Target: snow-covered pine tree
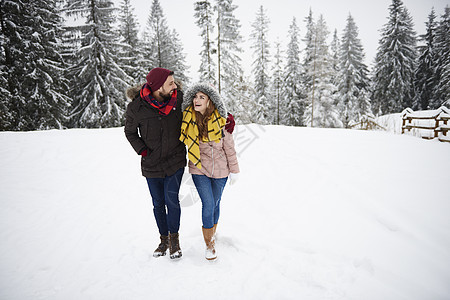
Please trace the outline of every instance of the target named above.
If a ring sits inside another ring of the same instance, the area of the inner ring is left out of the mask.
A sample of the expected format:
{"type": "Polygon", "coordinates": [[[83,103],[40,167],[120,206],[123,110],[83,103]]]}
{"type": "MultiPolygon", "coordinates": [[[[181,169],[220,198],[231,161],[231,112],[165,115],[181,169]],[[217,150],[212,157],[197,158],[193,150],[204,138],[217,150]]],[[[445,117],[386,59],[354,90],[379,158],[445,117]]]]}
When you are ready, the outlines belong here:
{"type": "Polygon", "coordinates": [[[332,81],[332,76],[333,72],[327,42],[326,43],[329,33],[322,14],[317,21],[312,35],[313,39],[312,49],[306,51],[312,55],[311,59],[307,65],[305,71],[312,80],[311,88],[308,92],[307,97],[307,107],[304,113],[304,122],[307,126],[316,127],[324,127],[326,128],[342,126],[335,105],[335,99],[334,95],[336,91],[336,87],[332,81]]]}
{"type": "Polygon", "coordinates": [[[308,74],[306,72],[307,67],[311,64],[315,56],[315,23],[312,10],[310,9],[308,16],[306,17],[304,21],[306,25],[306,32],[303,41],[305,45],[302,65],[303,69],[302,80],[303,80],[303,84],[306,90],[311,90],[312,86],[312,77],[308,74]]]}
{"type": "Polygon", "coordinates": [[[12,101],[12,96],[7,88],[8,86],[7,78],[3,68],[0,68],[0,131],[8,130],[12,130],[13,117],[10,111],[9,112],[10,101],[12,101]]]}
{"type": "Polygon", "coordinates": [[[286,56],[286,65],[284,69],[283,80],[284,78],[284,85],[282,91],[282,101],[280,110],[282,113],[282,124],[292,126],[303,126],[302,118],[304,111],[302,77],[302,70],[300,61],[299,28],[297,25],[296,18],[294,17],[290,26],[288,34],[289,38],[289,41],[287,45],[286,56]]]}
{"type": "Polygon", "coordinates": [[[132,79],[118,66],[117,47],[117,35],[113,32],[114,12],[113,2],[109,0],[66,0],[65,12],[69,16],[85,17],[85,24],[75,25],[69,29],[79,32],[79,41],[80,47],[75,54],[75,63],[69,73],[72,79],[70,90],[73,100],[71,123],[72,127],[83,127],[92,128],[122,126],[126,100],[124,93],[125,88],[130,85],[132,79]]]}
{"type": "Polygon", "coordinates": [[[430,104],[430,108],[435,109],[443,105],[450,107],[450,7],[447,5],[436,30],[436,55],[437,59],[435,71],[437,83],[434,89],[432,103],[430,104]]]}
{"type": "Polygon", "coordinates": [[[22,93],[21,83],[26,73],[27,54],[26,50],[28,41],[27,37],[24,33],[24,28],[27,16],[26,13],[27,3],[22,2],[2,0],[0,3],[1,41],[0,45],[1,49],[0,54],[0,103],[1,107],[0,122],[0,130],[26,130],[29,123],[26,113],[26,100],[22,93]]]}
{"type": "Polygon", "coordinates": [[[160,67],[170,69],[168,65],[168,57],[171,53],[170,36],[170,30],[169,28],[161,6],[159,0],[153,0],[150,11],[144,31],[144,55],[148,62],[148,71],[156,67],[160,67]]]}
{"type": "Polygon", "coordinates": [[[119,57],[119,66],[132,78],[134,83],[140,83],[147,74],[147,68],[143,61],[143,52],[141,49],[142,45],[138,38],[139,26],[137,22],[137,18],[134,12],[134,8],[130,5],[130,0],[122,0],[119,9],[118,26],[118,30],[120,37],[120,44],[119,46],[121,49],[119,57]]]}
{"type": "Polygon", "coordinates": [[[8,112],[5,112],[5,123],[2,115],[2,124],[10,130],[33,130],[40,129],[61,128],[70,99],[66,96],[65,81],[62,75],[62,66],[63,60],[59,52],[62,18],[57,14],[56,0],[37,0],[35,1],[2,1],[1,5],[2,13],[2,61],[2,80],[6,83],[2,89],[2,95],[9,95],[10,99],[1,99],[8,112]]]}
{"type": "MultiPolygon", "coordinates": [[[[11,106],[12,96],[8,88],[8,79],[9,75],[6,70],[6,64],[5,53],[3,47],[3,42],[1,47],[0,60],[0,131],[8,130],[12,130],[13,116],[9,108],[11,106]]],[[[0,38],[3,41],[4,39],[3,32],[0,38]]]]}
{"type": "Polygon", "coordinates": [[[184,52],[184,48],[178,33],[175,29],[172,29],[171,39],[172,49],[172,55],[170,58],[169,65],[173,66],[168,68],[176,73],[175,78],[183,84],[189,84],[190,79],[187,75],[189,68],[186,62],[186,55],[184,52]]]}
{"type": "Polygon", "coordinates": [[[425,44],[418,46],[418,61],[415,73],[415,83],[414,85],[416,90],[413,105],[413,110],[425,110],[429,109],[432,95],[437,82],[436,81],[435,70],[436,56],[435,52],[436,18],[434,7],[428,17],[428,21],[426,23],[426,33],[420,36],[420,38],[425,44]]]}
{"type": "Polygon", "coordinates": [[[265,13],[263,6],[260,6],[255,20],[252,24],[252,31],[250,35],[252,42],[251,48],[254,49],[253,54],[253,71],[255,94],[253,99],[256,104],[256,111],[253,112],[257,115],[258,123],[261,124],[271,124],[274,118],[273,113],[273,103],[271,93],[269,75],[269,67],[270,59],[268,35],[268,29],[269,21],[265,13]]]}
{"type": "MultiPolygon", "coordinates": [[[[73,72],[73,68],[77,65],[78,61],[78,56],[76,55],[80,48],[82,44],[81,33],[82,24],[83,20],[80,18],[74,15],[72,17],[68,18],[64,10],[65,3],[60,3],[64,6],[60,10],[66,19],[66,23],[63,28],[61,39],[61,54],[63,58],[65,65],[64,77],[72,80],[73,72]]],[[[65,126],[71,127],[70,117],[65,126]]],[[[70,84],[72,87],[74,83],[73,79],[70,84]]],[[[71,87],[69,87],[69,96],[70,92],[71,87]]]]}
{"type": "Polygon", "coordinates": [[[236,91],[236,95],[234,96],[237,105],[236,110],[231,111],[235,119],[237,124],[243,124],[256,123],[257,119],[254,113],[255,109],[255,104],[253,101],[249,101],[249,99],[252,99],[255,92],[252,84],[250,79],[246,77],[241,77],[243,78],[238,79],[236,86],[237,86],[236,91]]]}
{"type": "Polygon", "coordinates": [[[364,50],[358,35],[358,29],[353,18],[349,13],[341,41],[339,55],[339,74],[337,82],[338,90],[338,109],[340,117],[344,127],[348,127],[351,121],[358,122],[362,116],[371,114],[370,102],[369,95],[370,81],[368,77],[368,69],[364,62],[364,50]]]}
{"type": "Polygon", "coordinates": [[[283,55],[279,38],[275,43],[275,49],[274,62],[272,76],[272,85],[274,89],[273,93],[273,97],[275,102],[275,118],[274,123],[279,126],[280,123],[281,111],[280,111],[284,103],[282,96],[282,93],[284,86],[283,69],[284,71],[283,62],[283,55]]]}
{"type": "Polygon", "coordinates": [[[131,47],[137,47],[139,42],[138,33],[138,24],[136,20],[136,16],[134,12],[134,8],[130,5],[130,0],[122,0],[119,10],[119,33],[121,37],[122,41],[131,47]]]}
{"type": "Polygon", "coordinates": [[[411,16],[401,0],[393,0],[389,8],[389,21],[384,25],[375,61],[374,71],[373,86],[372,105],[374,112],[378,115],[400,112],[407,107],[411,107],[412,103],[414,88],[413,84],[416,58],[416,37],[411,16]]]}
{"type": "Polygon", "coordinates": [[[339,73],[339,57],[340,41],[338,35],[337,29],[334,30],[334,31],[332,40],[330,46],[330,55],[331,75],[331,80],[332,84],[336,86],[336,89],[334,89],[332,96],[334,100],[334,106],[337,106],[339,101],[337,93],[338,93],[337,86],[338,77],[339,73]]]}
{"type": "Polygon", "coordinates": [[[333,38],[330,45],[331,57],[331,62],[330,60],[332,71],[332,82],[336,84],[338,78],[337,78],[339,71],[340,64],[339,63],[339,59],[340,41],[338,35],[337,29],[334,30],[333,38]]]}
{"type": "Polygon", "coordinates": [[[148,18],[146,27],[145,27],[143,52],[147,60],[148,70],[157,67],[165,68],[175,72],[175,78],[183,83],[189,82],[188,77],[185,73],[187,68],[185,60],[185,54],[183,54],[183,48],[177,32],[169,29],[164,13],[160,4],[159,0],[153,0],[150,14],[148,18]]]}
{"type": "Polygon", "coordinates": [[[239,108],[236,95],[237,95],[239,86],[243,79],[243,72],[241,64],[241,59],[239,55],[242,51],[240,46],[242,43],[242,37],[240,34],[240,28],[241,26],[239,20],[235,17],[234,12],[237,7],[232,0],[216,0],[215,10],[217,11],[217,35],[216,39],[217,51],[217,55],[218,87],[219,91],[223,96],[229,112],[235,114],[239,108]]]}
{"type": "Polygon", "coordinates": [[[22,88],[22,92],[27,99],[27,110],[32,123],[29,129],[49,129],[56,128],[61,129],[66,121],[66,118],[71,99],[67,96],[68,92],[68,80],[63,77],[63,59],[60,52],[62,29],[62,19],[57,10],[57,0],[35,0],[30,2],[28,8],[30,9],[29,34],[31,41],[29,45],[28,67],[30,72],[23,79],[22,88]]]}
{"type": "Polygon", "coordinates": [[[216,85],[216,65],[214,55],[217,51],[215,47],[213,34],[214,30],[214,11],[211,3],[207,0],[204,1],[199,1],[194,4],[194,8],[195,12],[194,16],[196,19],[196,23],[200,29],[200,35],[203,41],[202,45],[202,49],[200,53],[201,63],[198,71],[200,75],[200,80],[216,85]]]}

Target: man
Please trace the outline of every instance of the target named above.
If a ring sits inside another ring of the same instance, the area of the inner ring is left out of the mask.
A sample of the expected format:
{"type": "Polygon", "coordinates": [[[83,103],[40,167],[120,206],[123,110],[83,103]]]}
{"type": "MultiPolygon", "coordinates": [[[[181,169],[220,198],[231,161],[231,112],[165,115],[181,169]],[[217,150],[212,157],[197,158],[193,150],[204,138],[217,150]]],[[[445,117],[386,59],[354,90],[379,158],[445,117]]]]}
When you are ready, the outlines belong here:
{"type": "MultiPolygon", "coordinates": [[[[162,68],[153,68],[146,77],[146,83],[142,86],[129,89],[126,94],[133,101],[128,104],[126,113],[125,134],[128,140],[134,149],[141,157],[141,165],[142,175],[146,177],[153,204],[153,210],[160,235],[161,242],[153,254],[154,257],[164,256],[168,248],[172,259],[180,258],[182,254],[179,243],[180,216],[181,212],[178,195],[186,161],[186,147],[179,139],[181,130],[182,114],[181,106],[183,97],[182,92],[177,90],[172,71],[162,68]]],[[[229,114],[226,130],[232,133],[234,126],[234,118],[229,114]]]]}

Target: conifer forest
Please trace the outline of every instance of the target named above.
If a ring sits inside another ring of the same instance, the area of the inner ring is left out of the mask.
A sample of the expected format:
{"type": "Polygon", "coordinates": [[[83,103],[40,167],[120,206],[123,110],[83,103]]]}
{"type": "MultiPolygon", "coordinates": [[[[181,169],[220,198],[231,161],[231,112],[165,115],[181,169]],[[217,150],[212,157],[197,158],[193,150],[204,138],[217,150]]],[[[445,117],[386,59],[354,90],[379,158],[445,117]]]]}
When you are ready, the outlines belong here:
{"type": "Polygon", "coordinates": [[[281,34],[286,38],[273,43],[267,38],[271,25],[263,6],[255,6],[254,14],[247,17],[251,20],[251,34],[243,36],[241,32],[241,20],[236,18],[234,0],[210,0],[193,2],[192,11],[202,43],[199,68],[192,71],[186,58],[184,47],[176,30],[170,28],[159,0],[152,0],[147,22],[141,32],[130,0],[121,0],[118,7],[110,0],[0,0],[1,43],[0,60],[0,131],[20,131],[75,128],[105,128],[122,126],[127,103],[126,88],[141,84],[149,70],[157,66],[174,70],[180,89],[190,85],[194,76],[217,87],[225,100],[228,109],[239,123],[277,124],[290,126],[337,127],[347,128],[365,116],[378,116],[400,112],[409,107],[415,110],[428,110],[450,105],[450,6],[439,12],[430,7],[425,32],[415,32],[411,15],[402,0],[392,0],[387,10],[386,22],[379,32],[377,53],[372,68],[365,64],[365,51],[358,34],[358,26],[350,13],[346,18],[346,26],[342,32],[331,31],[322,15],[316,15],[312,9],[303,16],[292,17],[288,32],[281,34]],[[252,70],[244,70],[241,55],[244,50],[252,53],[252,70]],[[251,49],[242,49],[243,40],[251,41],[251,49]]]}

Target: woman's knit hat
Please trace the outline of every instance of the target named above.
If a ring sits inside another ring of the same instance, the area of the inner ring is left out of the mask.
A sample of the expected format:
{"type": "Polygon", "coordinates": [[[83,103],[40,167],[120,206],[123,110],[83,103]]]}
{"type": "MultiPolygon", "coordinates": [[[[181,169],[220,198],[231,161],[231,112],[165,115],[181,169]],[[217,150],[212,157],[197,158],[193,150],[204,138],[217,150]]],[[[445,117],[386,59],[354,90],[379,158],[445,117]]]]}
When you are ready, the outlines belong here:
{"type": "Polygon", "coordinates": [[[183,97],[182,110],[184,111],[188,106],[192,104],[193,99],[198,92],[202,92],[207,95],[211,100],[217,109],[219,113],[222,117],[227,118],[227,110],[222,98],[216,89],[211,85],[207,83],[196,83],[186,90],[183,97]]]}
{"type": "Polygon", "coordinates": [[[159,68],[154,68],[150,71],[146,77],[147,83],[149,85],[152,92],[156,91],[164,84],[167,79],[169,75],[173,74],[173,72],[167,69],[161,68],[157,67],[159,68]]]}

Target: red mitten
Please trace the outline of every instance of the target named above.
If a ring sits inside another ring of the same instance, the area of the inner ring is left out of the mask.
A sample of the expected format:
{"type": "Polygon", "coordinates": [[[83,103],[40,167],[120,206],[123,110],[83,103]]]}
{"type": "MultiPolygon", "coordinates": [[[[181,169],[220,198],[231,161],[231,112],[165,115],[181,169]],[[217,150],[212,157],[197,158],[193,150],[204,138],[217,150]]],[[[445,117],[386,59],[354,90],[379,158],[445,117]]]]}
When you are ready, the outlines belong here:
{"type": "Polygon", "coordinates": [[[226,122],[225,129],[226,130],[231,134],[232,134],[234,130],[235,122],[233,115],[230,113],[229,112],[227,118],[226,122]]]}

